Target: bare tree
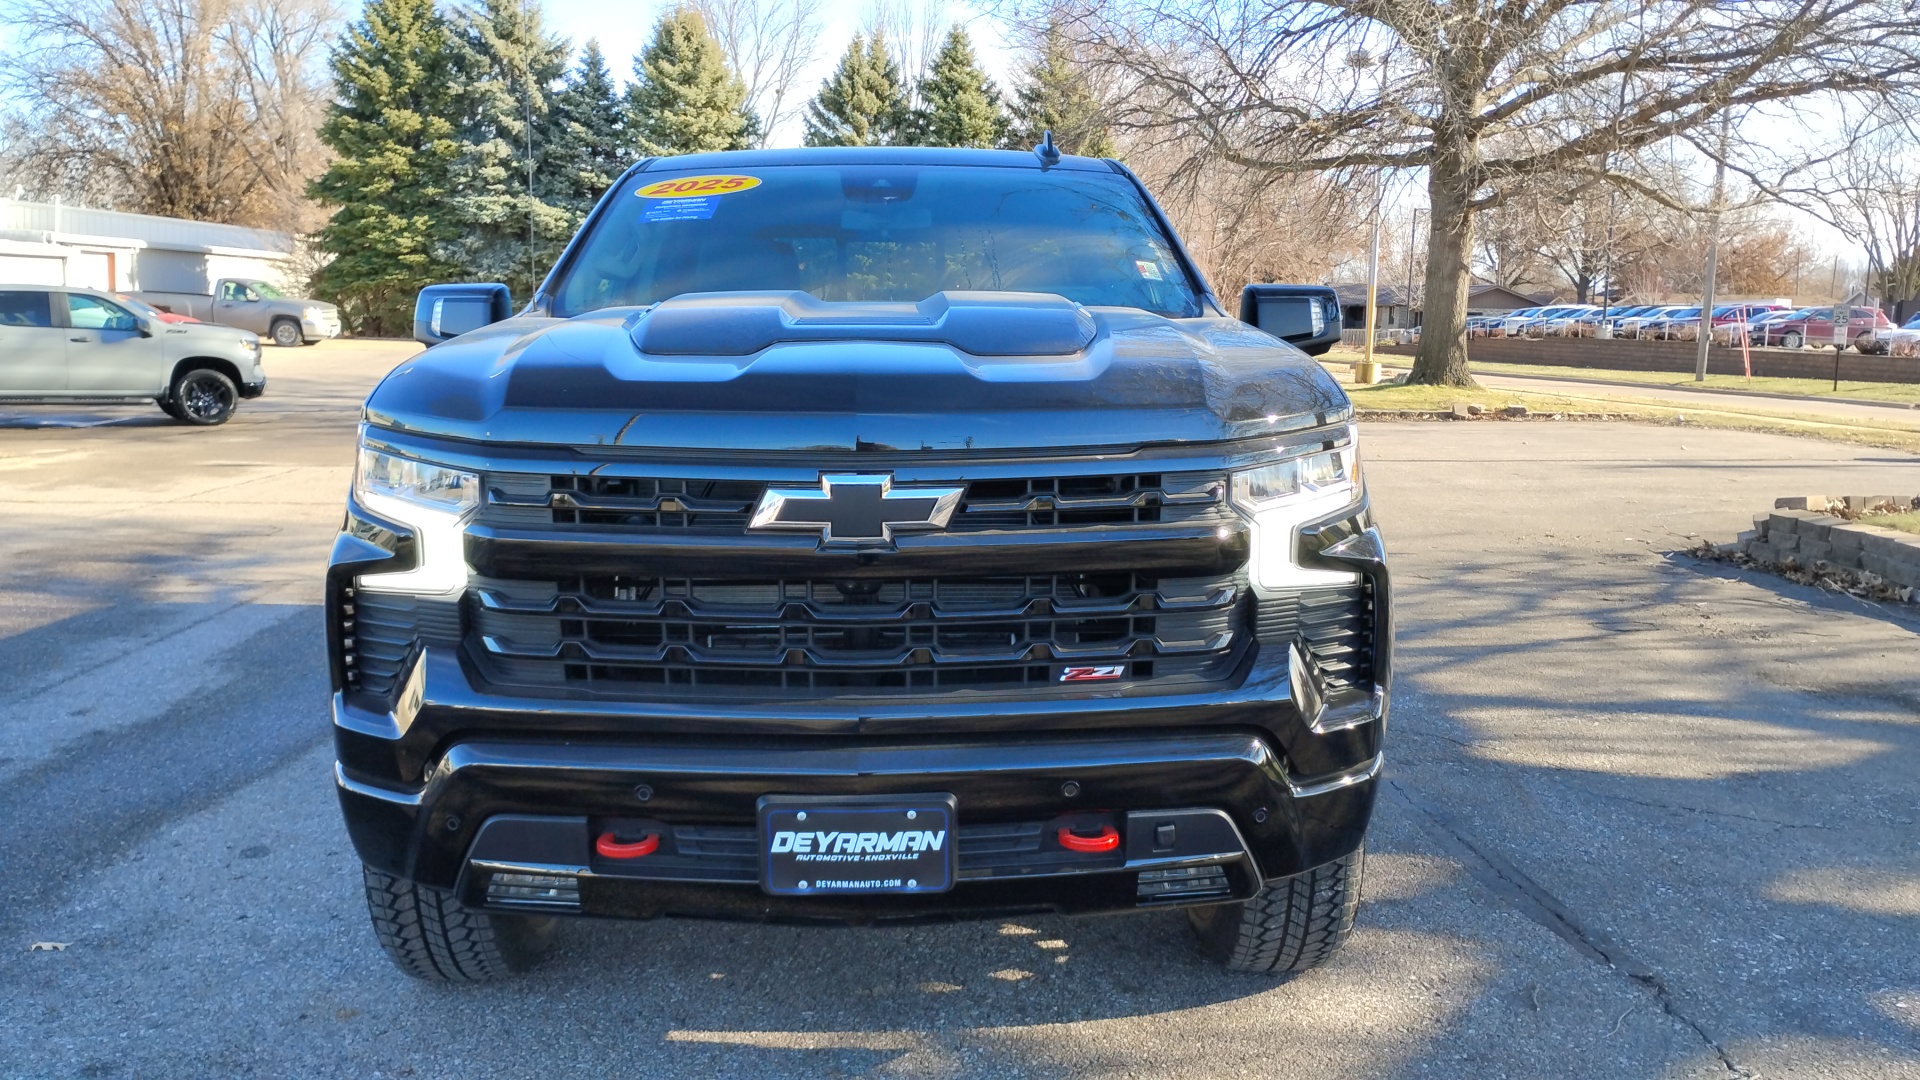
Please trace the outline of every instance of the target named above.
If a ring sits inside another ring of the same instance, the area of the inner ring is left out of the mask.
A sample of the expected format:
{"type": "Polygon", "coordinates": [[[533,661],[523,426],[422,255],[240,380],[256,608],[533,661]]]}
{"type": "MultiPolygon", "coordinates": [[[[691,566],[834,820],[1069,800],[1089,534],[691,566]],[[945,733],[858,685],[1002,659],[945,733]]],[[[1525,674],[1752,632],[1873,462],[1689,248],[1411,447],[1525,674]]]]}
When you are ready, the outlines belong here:
{"type": "Polygon", "coordinates": [[[945,5],[933,0],[874,0],[866,21],[865,30],[870,37],[877,35],[890,44],[907,83],[914,105],[919,105],[918,84],[931,68],[933,60],[946,36],[950,25],[945,5]]]}
{"type": "Polygon", "coordinates": [[[307,224],[301,191],[323,161],[315,133],[327,86],[318,68],[326,28],[337,16],[326,0],[13,0],[0,9],[24,44],[0,74],[0,85],[24,104],[16,170],[43,192],[60,193],[76,177],[87,178],[95,192],[111,192],[125,208],[151,213],[295,230],[307,224]]]}
{"type": "Polygon", "coordinates": [[[803,95],[794,93],[798,76],[818,58],[822,28],[820,17],[821,0],[690,0],[725,53],[730,68],[748,87],[748,104],[758,118],[760,127],[756,146],[764,146],[774,130],[804,107],[803,95]]]}
{"type": "Polygon", "coordinates": [[[1227,164],[1199,172],[1180,170],[1189,150],[1144,139],[1123,142],[1118,151],[1157,195],[1188,249],[1221,297],[1232,299],[1250,282],[1326,282],[1333,264],[1364,260],[1369,236],[1355,222],[1363,219],[1374,203],[1375,192],[1333,184],[1320,176],[1268,173],[1227,164]]]}
{"type": "Polygon", "coordinates": [[[1539,254],[1540,238],[1536,215],[1530,207],[1517,201],[1480,210],[1475,224],[1473,266],[1486,281],[1514,291],[1525,292],[1546,284],[1548,273],[1539,254]]]}
{"type": "Polygon", "coordinates": [[[1905,318],[1920,300],[1920,154],[1915,151],[1916,130],[1904,115],[1866,114],[1847,123],[1845,140],[1851,151],[1820,162],[1792,182],[1780,185],[1775,194],[1845,232],[1865,249],[1867,261],[1863,275],[1869,291],[1905,318]]]}
{"type": "Polygon", "coordinates": [[[1913,86],[1920,69],[1920,25],[1909,0],[1757,0],[1732,5],[1690,0],[1485,0],[1441,4],[1425,0],[1075,0],[1072,34],[1103,64],[1126,74],[1133,127],[1197,133],[1207,156],[1266,171],[1421,170],[1426,182],[1433,220],[1426,277],[1426,330],[1412,379],[1423,383],[1470,384],[1463,331],[1476,215],[1545,177],[1583,176],[1633,188],[1633,174],[1613,167],[1614,160],[1673,138],[1687,138],[1730,110],[1782,109],[1823,96],[1875,95],[1913,86]]]}

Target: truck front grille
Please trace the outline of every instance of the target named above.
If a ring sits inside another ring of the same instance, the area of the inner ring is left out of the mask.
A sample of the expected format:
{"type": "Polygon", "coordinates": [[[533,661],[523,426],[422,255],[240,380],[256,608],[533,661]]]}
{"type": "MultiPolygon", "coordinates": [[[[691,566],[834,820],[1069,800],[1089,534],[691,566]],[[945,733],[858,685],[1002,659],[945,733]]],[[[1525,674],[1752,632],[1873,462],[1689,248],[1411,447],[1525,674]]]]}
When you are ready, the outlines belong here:
{"type": "Polygon", "coordinates": [[[497,682],[628,695],[819,695],[1042,687],[1084,690],[1068,669],[1098,669],[1095,685],[1165,687],[1226,677],[1245,647],[1246,593],[1243,577],[1157,578],[1135,572],[951,578],[751,581],[585,576],[547,582],[485,580],[472,590],[471,650],[497,682]]]}
{"type": "MultiPolygon", "coordinates": [[[[505,527],[559,527],[570,530],[632,532],[696,532],[712,535],[743,535],[753,510],[769,484],[759,480],[671,478],[581,475],[489,474],[483,523],[505,527]]],[[[947,530],[956,532],[1190,523],[1228,516],[1219,475],[1196,472],[1129,472],[1116,474],[1035,476],[972,480],[947,530]]],[[[815,484],[818,474],[795,475],[781,484],[815,484]]]]}

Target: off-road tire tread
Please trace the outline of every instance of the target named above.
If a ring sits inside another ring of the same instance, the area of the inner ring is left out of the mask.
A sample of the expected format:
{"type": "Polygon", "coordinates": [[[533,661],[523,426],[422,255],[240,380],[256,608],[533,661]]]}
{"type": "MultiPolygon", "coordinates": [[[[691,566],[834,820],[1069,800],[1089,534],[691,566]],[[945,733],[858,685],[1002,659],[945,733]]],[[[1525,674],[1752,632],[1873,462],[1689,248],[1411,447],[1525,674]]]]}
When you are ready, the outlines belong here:
{"type": "Polygon", "coordinates": [[[1270,882],[1256,897],[1242,903],[1190,909],[1189,919],[1205,953],[1230,970],[1263,973],[1300,973],[1326,962],[1352,932],[1360,896],[1365,850],[1363,846],[1350,855],[1297,876],[1270,882]]]}
{"type": "Polygon", "coordinates": [[[419,886],[368,867],[363,867],[366,896],[373,928],[382,947],[402,971],[421,980],[444,982],[482,982],[503,978],[530,965],[538,951],[539,920],[497,916],[464,908],[451,893],[419,886]]]}

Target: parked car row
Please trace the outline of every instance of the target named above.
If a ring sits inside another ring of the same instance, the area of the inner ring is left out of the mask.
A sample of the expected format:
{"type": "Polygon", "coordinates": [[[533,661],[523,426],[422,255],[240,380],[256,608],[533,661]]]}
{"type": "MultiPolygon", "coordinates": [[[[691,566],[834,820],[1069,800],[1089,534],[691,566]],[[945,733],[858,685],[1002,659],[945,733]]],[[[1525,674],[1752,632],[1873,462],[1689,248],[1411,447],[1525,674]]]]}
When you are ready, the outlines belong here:
{"type": "MultiPolygon", "coordinates": [[[[1597,337],[1605,327],[1607,337],[1683,341],[1697,340],[1704,322],[1717,342],[1736,343],[1743,334],[1749,344],[1779,347],[1832,346],[1836,338],[1830,305],[1795,309],[1781,304],[1743,302],[1715,306],[1707,317],[1699,305],[1632,305],[1603,308],[1588,304],[1550,305],[1467,319],[1468,337],[1597,337]]],[[[1853,307],[1843,340],[1863,353],[1889,353],[1897,346],[1920,352],[1920,333],[1897,336],[1902,330],[1876,308],[1853,307]]],[[[1920,325],[1910,320],[1909,328],[1920,332],[1920,325]]]]}

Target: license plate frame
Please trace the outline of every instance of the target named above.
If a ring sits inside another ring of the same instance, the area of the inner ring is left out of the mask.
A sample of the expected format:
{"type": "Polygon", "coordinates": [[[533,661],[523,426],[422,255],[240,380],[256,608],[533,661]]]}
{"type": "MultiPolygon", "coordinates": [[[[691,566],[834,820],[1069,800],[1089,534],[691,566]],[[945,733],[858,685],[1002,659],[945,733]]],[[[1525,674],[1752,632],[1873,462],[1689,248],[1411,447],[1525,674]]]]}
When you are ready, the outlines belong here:
{"type": "Polygon", "coordinates": [[[957,800],[948,792],[865,796],[762,796],[757,805],[760,884],[767,894],[784,896],[916,895],[949,892],[957,879],[957,800]],[[830,849],[824,854],[816,849],[824,836],[830,849]],[[851,845],[840,837],[853,836],[851,845]]]}

